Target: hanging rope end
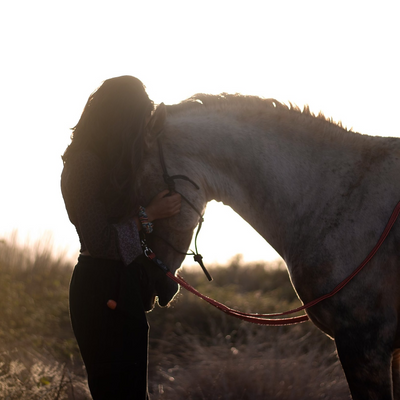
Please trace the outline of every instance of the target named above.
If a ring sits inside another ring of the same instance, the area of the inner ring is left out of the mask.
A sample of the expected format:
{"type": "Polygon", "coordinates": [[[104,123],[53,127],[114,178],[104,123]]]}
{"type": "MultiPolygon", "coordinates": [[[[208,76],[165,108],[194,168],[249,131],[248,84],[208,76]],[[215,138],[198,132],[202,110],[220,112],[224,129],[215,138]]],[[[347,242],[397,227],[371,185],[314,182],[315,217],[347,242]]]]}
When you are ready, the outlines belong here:
{"type": "Polygon", "coordinates": [[[212,281],[213,279],[209,273],[204,265],[203,261],[202,260],[203,258],[201,254],[195,254],[194,256],[194,260],[199,264],[206,276],[209,281],[212,281]]]}

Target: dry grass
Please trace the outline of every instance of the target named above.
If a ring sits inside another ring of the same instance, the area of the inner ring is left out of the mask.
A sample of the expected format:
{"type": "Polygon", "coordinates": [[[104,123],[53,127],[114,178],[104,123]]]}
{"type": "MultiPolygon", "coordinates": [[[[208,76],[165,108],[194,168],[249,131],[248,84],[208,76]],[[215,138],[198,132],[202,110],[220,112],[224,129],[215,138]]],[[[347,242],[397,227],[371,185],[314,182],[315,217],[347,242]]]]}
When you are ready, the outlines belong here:
{"type": "Polygon", "coordinates": [[[15,349],[0,354],[0,394],[2,399],[17,400],[82,400],[91,399],[84,376],[78,376],[68,367],[66,363],[62,364],[49,357],[45,357],[37,352],[28,352],[15,349]]]}
{"type": "MultiPolygon", "coordinates": [[[[261,327],[241,322],[220,312],[188,293],[181,293],[174,305],[166,309],[156,309],[148,316],[151,325],[149,387],[153,400],[282,399],[347,399],[349,394],[342,370],[337,360],[333,343],[309,323],[291,327],[261,327]]],[[[49,243],[41,242],[30,248],[17,246],[15,238],[7,238],[0,246],[0,370],[0,398],[9,400],[58,399],[84,400],[90,398],[86,384],[85,373],[69,323],[67,295],[72,266],[52,254],[49,243]]],[[[232,306],[243,310],[261,312],[282,310],[298,304],[286,273],[281,267],[261,264],[242,265],[240,258],[234,258],[227,268],[217,267],[210,268],[215,280],[210,285],[200,273],[189,269],[182,272],[185,278],[202,291],[232,306]]]]}
{"type": "Polygon", "coordinates": [[[276,346],[265,346],[258,344],[236,348],[227,344],[227,346],[205,347],[198,344],[192,347],[190,353],[191,359],[167,369],[159,365],[159,374],[164,380],[159,379],[158,387],[153,387],[153,399],[175,399],[208,400],[219,399],[223,400],[298,399],[344,399],[349,398],[348,389],[340,366],[332,354],[322,359],[320,353],[316,350],[306,353],[300,351],[283,356],[283,352],[288,349],[301,348],[301,343],[293,342],[290,335],[286,335],[276,346]]]}

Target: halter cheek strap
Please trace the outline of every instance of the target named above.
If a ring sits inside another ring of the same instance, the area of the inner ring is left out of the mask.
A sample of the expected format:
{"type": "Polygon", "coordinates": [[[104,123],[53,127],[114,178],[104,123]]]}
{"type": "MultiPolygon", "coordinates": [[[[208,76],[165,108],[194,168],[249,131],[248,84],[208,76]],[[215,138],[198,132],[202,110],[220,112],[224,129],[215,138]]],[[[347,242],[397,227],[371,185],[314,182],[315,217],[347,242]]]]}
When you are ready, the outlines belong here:
{"type": "Polygon", "coordinates": [[[204,214],[201,213],[186,196],[176,190],[175,184],[175,180],[184,180],[191,183],[198,191],[200,188],[195,182],[188,177],[184,175],[174,175],[170,176],[168,172],[165,160],[161,139],[160,137],[163,132],[162,130],[157,137],[157,142],[158,146],[160,163],[162,168],[164,181],[169,189],[170,193],[174,192],[178,193],[187,204],[198,214],[199,220],[197,230],[195,237],[195,251],[191,250],[189,253],[181,251],[177,249],[165,239],[161,237],[154,233],[153,235],[161,239],[175,251],[183,255],[193,255],[195,261],[199,264],[206,276],[209,281],[213,281],[211,276],[204,265],[202,255],[198,253],[197,244],[197,239],[203,223],[204,221],[204,214]]]}

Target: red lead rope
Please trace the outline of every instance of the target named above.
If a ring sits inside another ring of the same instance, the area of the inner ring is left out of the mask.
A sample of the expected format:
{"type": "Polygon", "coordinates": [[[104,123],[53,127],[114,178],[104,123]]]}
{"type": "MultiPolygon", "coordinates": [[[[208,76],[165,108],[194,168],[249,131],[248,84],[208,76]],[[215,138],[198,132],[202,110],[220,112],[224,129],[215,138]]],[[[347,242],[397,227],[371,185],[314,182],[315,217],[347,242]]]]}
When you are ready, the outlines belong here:
{"type": "Polygon", "coordinates": [[[230,315],[251,323],[263,325],[273,325],[278,326],[295,324],[307,321],[310,318],[305,314],[300,316],[285,318],[268,318],[292,314],[307,309],[328,298],[332,297],[351,281],[364,267],[373,257],[382,245],[397,219],[400,212],[400,201],[396,206],[387,224],[376,245],[361,264],[357,268],[354,272],[333,289],[330,293],[324,295],[300,307],[287,311],[279,313],[262,314],[241,312],[230,308],[225,305],[202,294],[195,289],[180,276],[174,276],[165,265],[155,255],[148,247],[145,252],[146,256],[154,262],[165,271],[167,276],[192,293],[196,295],[215,307],[230,315]]]}
{"type": "Polygon", "coordinates": [[[307,315],[304,315],[296,317],[280,319],[265,318],[269,316],[288,314],[292,314],[296,311],[290,311],[280,314],[257,314],[245,313],[232,309],[225,305],[221,303],[202,294],[195,289],[180,276],[175,277],[170,271],[166,275],[192,293],[196,295],[215,307],[230,315],[248,322],[254,323],[262,325],[286,325],[299,323],[307,321],[309,319],[307,315]]]}

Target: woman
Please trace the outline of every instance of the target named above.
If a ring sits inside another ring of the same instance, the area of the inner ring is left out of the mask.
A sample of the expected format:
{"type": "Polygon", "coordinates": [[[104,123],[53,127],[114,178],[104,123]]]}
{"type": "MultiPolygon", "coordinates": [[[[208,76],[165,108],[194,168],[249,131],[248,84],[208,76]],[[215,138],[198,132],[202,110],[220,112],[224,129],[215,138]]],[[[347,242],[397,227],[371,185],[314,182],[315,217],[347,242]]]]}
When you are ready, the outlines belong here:
{"type": "Polygon", "coordinates": [[[64,168],[61,179],[62,192],[70,221],[75,225],[81,244],[81,252],[70,283],[70,312],[73,329],[87,370],[89,386],[93,399],[147,399],[147,381],[148,326],[140,293],[140,281],[145,275],[145,268],[136,260],[142,253],[139,236],[139,230],[152,231],[152,221],[179,213],[181,200],[177,193],[167,197],[168,191],[164,191],[157,195],[146,208],[140,207],[135,181],[144,154],[144,132],[154,107],[141,82],[132,76],[123,76],[107,80],[90,96],[78,123],[73,129],[72,141],[63,155],[64,168]]]}

